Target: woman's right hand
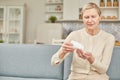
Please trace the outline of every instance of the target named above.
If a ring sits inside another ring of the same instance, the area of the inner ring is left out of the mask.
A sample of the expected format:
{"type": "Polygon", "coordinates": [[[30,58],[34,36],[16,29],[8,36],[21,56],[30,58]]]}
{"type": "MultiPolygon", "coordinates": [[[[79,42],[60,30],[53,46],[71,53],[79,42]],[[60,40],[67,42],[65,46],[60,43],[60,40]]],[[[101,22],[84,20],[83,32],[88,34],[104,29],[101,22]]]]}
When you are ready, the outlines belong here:
{"type": "Polygon", "coordinates": [[[72,52],[75,50],[72,43],[68,42],[66,42],[62,44],[59,55],[59,58],[62,59],[67,53],[72,52]]]}
{"type": "Polygon", "coordinates": [[[63,53],[67,53],[72,52],[75,50],[72,43],[68,42],[66,42],[62,45],[62,49],[63,53]]]}

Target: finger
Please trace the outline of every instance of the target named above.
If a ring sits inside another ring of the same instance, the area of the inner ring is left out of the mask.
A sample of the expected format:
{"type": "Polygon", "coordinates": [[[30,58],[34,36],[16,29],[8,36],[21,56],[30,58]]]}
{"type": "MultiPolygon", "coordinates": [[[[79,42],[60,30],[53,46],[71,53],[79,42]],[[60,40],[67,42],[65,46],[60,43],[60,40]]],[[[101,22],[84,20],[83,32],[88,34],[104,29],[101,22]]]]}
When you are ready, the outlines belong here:
{"type": "Polygon", "coordinates": [[[88,52],[85,52],[84,55],[87,56],[92,56],[92,54],[88,52]]]}
{"type": "Polygon", "coordinates": [[[66,50],[66,48],[62,47],[62,50],[66,50]]]}
{"type": "Polygon", "coordinates": [[[78,54],[79,53],[83,53],[83,52],[81,49],[77,49],[78,54]]]}
{"type": "Polygon", "coordinates": [[[69,42],[66,42],[62,45],[65,46],[73,46],[73,44],[69,42]]]}
{"type": "Polygon", "coordinates": [[[73,52],[75,50],[72,48],[68,48],[62,47],[62,49],[64,53],[73,52]]]}
{"type": "Polygon", "coordinates": [[[78,51],[76,51],[79,57],[84,58],[82,59],[86,59],[86,56],[82,54],[84,54],[82,50],[78,49],[76,50],[78,51]]]}
{"type": "Polygon", "coordinates": [[[73,46],[69,45],[64,45],[62,47],[68,48],[67,47],[73,48],[73,46]]]}
{"type": "Polygon", "coordinates": [[[80,50],[78,48],[77,51],[76,51],[79,57],[84,58],[85,58],[82,54],[80,50]]]}
{"type": "Polygon", "coordinates": [[[61,47],[63,48],[62,49],[63,53],[67,53],[67,52],[66,48],[61,47]]]}
{"type": "Polygon", "coordinates": [[[87,53],[82,54],[87,58],[85,59],[88,59],[92,57],[92,55],[88,53],[87,53]]]}
{"type": "Polygon", "coordinates": [[[86,57],[82,56],[84,55],[78,54],[79,57],[83,59],[86,59],[86,57]]]}
{"type": "Polygon", "coordinates": [[[62,47],[66,49],[74,49],[73,46],[67,45],[63,45],[62,47]]]}
{"type": "Polygon", "coordinates": [[[73,52],[75,50],[72,48],[66,48],[66,51],[73,52]]]}
{"type": "Polygon", "coordinates": [[[69,42],[66,42],[62,44],[68,45],[72,45],[73,44],[69,42]]]}

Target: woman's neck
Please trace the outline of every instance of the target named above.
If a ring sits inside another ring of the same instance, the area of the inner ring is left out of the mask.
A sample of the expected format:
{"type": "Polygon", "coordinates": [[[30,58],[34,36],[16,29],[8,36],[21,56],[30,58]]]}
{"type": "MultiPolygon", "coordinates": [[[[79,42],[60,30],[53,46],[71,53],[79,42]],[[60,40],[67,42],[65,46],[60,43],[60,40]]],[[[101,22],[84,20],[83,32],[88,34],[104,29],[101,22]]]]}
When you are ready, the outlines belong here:
{"type": "Polygon", "coordinates": [[[99,33],[100,29],[98,28],[94,29],[86,29],[87,33],[93,36],[99,33]]]}

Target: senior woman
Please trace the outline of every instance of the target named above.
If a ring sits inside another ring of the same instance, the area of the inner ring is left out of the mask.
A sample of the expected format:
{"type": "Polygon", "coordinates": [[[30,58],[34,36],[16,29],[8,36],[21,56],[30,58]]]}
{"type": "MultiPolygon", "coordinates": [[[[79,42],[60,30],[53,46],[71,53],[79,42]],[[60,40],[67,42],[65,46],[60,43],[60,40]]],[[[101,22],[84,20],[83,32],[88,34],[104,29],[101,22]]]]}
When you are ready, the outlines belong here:
{"type": "Polygon", "coordinates": [[[59,50],[52,56],[51,63],[53,65],[59,65],[70,52],[74,53],[73,54],[73,58],[71,66],[71,72],[69,76],[68,80],[109,80],[109,76],[106,74],[106,70],[107,72],[111,60],[113,48],[114,46],[115,39],[113,35],[104,31],[99,28],[99,22],[101,19],[101,12],[98,6],[94,3],[87,3],[82,9],[82,16],[83,22],[85,27],[79,30],[71,32],[67,37],[65,40],[65,41],[59,50]],[[84,49],[78,48],[74,48],[73,44],[71,42],[72,40],[76,41],[80,43],[84,46],[84,49]]]}

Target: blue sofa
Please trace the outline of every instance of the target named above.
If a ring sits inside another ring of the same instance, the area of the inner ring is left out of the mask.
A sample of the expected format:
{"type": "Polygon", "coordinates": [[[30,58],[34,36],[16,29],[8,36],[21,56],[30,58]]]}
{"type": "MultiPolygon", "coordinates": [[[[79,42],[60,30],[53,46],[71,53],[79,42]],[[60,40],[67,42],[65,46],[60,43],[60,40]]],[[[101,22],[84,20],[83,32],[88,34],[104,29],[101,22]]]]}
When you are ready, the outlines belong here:
{"type": "MultiPolygon", "coordinates": [[[[70,72],[70,66],[72,58],[72,54],[67,57],[64,61],[63,63],[58,66],[54,67],[55,66],[51,66],[51,58],[54,53],[61,47],[57,45],[44,45],[26,44],[0,44],[0,80],[67,80],[68,76],[70,72]]],[[[120,54],[120,47],[115,47],[114,50],[112,61],[109,69],[108,72],[107,72],[110,77],[110,80],[120,80],[120,64],[119,60],[120,54]]]]}

